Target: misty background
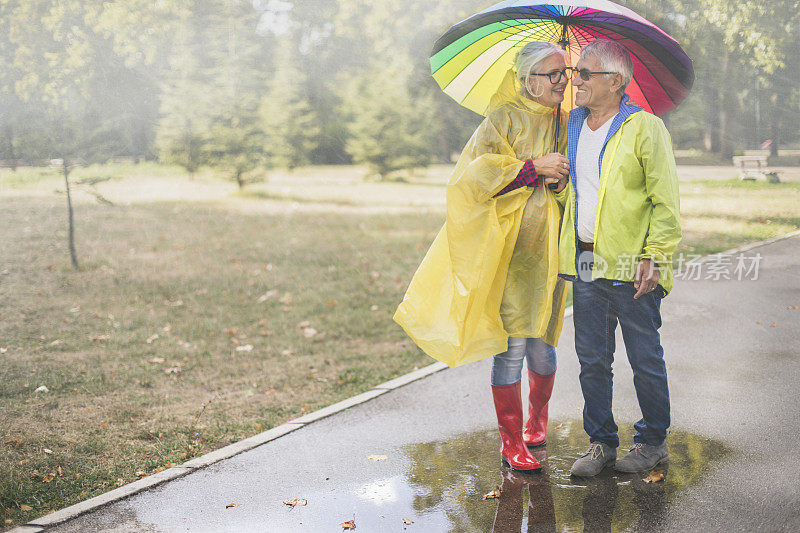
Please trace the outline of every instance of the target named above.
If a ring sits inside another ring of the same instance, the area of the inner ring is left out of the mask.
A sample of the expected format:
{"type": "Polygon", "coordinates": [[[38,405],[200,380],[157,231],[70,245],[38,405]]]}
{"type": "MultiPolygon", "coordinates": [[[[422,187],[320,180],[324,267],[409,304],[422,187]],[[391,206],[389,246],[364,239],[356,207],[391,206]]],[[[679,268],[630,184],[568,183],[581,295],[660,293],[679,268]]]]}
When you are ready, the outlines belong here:
{"type": "MultiPolygon", "coordinates": [[[[40,165],[57,158],[67,164],[151,160],[183,166],[190,174],[205,165],[220,171],[243,186],[272,169],[321,164],[362,164],[383,178],[397,170],[451,161],[482,118],[444,96],[430,75],[429,56],[434,40],[452,25],[494,2],[474,0],[411,1],[365,0],[130,0],[113,2],[97,0],[2,0],[0,6],[0,159],[5,167],[40,165]]],[[[671,0],[621,1],[672,35],[695,62],[696,80],[691,96],[665,118],[676,148],[727,159],[738,151],[768,147],[773,155],[798,141],[800,108],[798,85],[800,51],[798,2],[783,0],[760,2],[709,0],[682,2],[671,0]]]]}

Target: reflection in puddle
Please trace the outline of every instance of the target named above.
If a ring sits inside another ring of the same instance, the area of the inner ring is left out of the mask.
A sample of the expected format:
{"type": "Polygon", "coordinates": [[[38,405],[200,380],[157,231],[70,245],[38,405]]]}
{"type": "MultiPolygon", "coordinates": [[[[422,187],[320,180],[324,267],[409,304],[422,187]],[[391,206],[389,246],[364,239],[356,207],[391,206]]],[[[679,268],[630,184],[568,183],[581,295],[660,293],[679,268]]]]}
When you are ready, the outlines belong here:
{"type": "MultiPolygon", "coordinates": [[[[609,468],[596,477],[589,479],[570,478],[569,467],[588,447],[588,440],[579,421],[564,421],[556,431],[557,422],[551,422],[547,445],[533,450],[534,454],[544,466],[540,474],[521,474],[499,467],[499,438],[495,429],[462,435],[445,442],[434,442],[412,445],[405,450],[411,462],[408,480],[414,493],[413,508],[419,516],[444,513],[450,523],[450,531],[487,531],[491,526],[497,532],[619,531],[631,528],[636,531],[660,530],[668,505],[681,490],[697,482],[712,462],[718,460],[727,452],[721,443],[684,432],[672,431],[668,438],[670,461],[665,467],[666,481],[653,484],[645,483],[640,475],[618,473],[609,468]],[[482,501],[480,495],[492,490],[496,484],[501,486],[502,497],[498,500],[482,501]]],[[[632,436],[623,434],[618,456],[623,456],[632,444],[632,436]]]]}

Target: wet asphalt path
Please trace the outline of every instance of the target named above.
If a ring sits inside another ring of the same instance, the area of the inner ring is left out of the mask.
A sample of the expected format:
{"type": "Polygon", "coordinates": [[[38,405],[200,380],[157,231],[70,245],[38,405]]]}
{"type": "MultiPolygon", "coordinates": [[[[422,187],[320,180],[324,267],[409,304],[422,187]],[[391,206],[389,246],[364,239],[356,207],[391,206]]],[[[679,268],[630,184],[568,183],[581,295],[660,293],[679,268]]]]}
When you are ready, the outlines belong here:
{"type": "MultiPolygon", "coordinates": [[[[340,523],[354,519],[358,531],[580,531],[800,531],[800,311],[788,307],[800,305],[800,236],[748,251],[762,255],[758,280],[678,281],[672,294],[664,300],[662,337],[669,374],[673,413],[672,456],[665,483],[644,486],[640,476],[621,477],[608,472],[593,482],[572,481],[565,472],[587,444],[579,423],[582,405],[571,318],[567,319],[558,352],[559,368],[551,411],[550,437],[547,448],[536,452],[547,459],[544,473],[537,476],[504,476],[497,457],[498,443],[488,382],[489,360],[435,374],[244,453],[53,528],[60,533],[102,531],[341,531],[340,523]],[[507,498],[488,502],[480,499],[498,484],[507,498]],[[291,509],[281,501],[293,498],[307,498],[308,505],[291,509]],[[369,455],[386,455],[386,460],[372,461],[369,455]]],[[[614,398],[615,414],[623,436],[628,442],[638,409],[622,341],[618,333],[614,398]]]]}

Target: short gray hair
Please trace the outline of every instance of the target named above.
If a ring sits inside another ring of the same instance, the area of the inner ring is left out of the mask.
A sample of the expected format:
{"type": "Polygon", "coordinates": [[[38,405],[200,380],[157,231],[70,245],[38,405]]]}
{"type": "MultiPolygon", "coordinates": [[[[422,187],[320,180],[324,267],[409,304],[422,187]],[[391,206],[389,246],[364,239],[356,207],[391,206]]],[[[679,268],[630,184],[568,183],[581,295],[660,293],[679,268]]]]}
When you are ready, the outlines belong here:
{"type": "Polygon", "coordinates": [[[581,60],[589,55],[594,55],[600,62],[603,71],[614,72],[622,75],[622,85],[619,91],[619,95],[623,93],[632,79],[633,73],[633,66],[630,54],[624,46],[610,39],[599,39],[590,43],[581,50],[581,60]]]}
{"type": "Polygon", "coordinates": [[[525,84],[524,79],[530,76],[542,61],[554,54],[559,54],[566,58],[566,52],[554,44],[549,42],[533,41],[524,46],[517,54],[515,60],[515,66],[516,76],[524,86],[525,84]]]}

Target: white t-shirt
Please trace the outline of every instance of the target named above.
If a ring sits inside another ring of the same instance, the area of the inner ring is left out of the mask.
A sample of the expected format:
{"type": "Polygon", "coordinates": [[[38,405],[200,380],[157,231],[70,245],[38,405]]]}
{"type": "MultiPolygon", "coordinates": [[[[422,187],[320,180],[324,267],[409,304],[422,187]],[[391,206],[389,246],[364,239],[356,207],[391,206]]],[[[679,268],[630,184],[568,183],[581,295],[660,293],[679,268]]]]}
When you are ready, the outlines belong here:
{"type": "Polygon", "coordinates": [[[599,187],[600,176],[599,157],[615,114],[594,132],[590,129],[585,120],[580,133],[577,147],[575,169],[578,202],[577,221],[578,237],[581,242],[594,243],[594,227],[599,187]]]}

